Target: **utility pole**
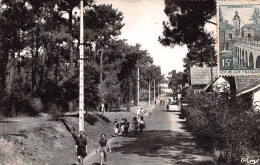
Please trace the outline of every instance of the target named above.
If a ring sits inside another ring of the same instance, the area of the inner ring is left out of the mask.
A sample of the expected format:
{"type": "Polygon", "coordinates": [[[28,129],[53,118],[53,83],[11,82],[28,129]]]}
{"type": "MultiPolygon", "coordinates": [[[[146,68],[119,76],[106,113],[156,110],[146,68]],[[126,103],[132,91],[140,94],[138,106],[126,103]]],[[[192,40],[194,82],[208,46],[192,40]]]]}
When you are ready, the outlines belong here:
{"type": "Polygon", "coordinates": [[[156,99],[155,96],[156,98],[155,87],[155,78],[154,81],[154,101],[153,99],[154,103],[156,99]]]}
{"type": "Polygon", "coordinates": [[[80,83],[79,90],[79,131],[83,131],[84,133],[84,50],[83,39],[84,41],[83,34],[83,0],[81,0],[80,3],[80,71],[79,75],[80,79],[79,78],[80,83]]]}
{"type": "Polygon", "coordinates": [[[149,77],[149,107],[150,105],[150,75],[149,77]]]}
{"type": "Polygon", "coordinates": [[[211,63],[211,85],[213,85],[213,74],[212,61],[212,52],[210,50],[211,63]]]}
{"type": "Polygon", "coordinates": [[[140,99],[139,96],[140,98],[139,93],[139,83],[140,79],[139,72],[139,68],[137,68],[137,105],[139,108],[139,101],[140,99]]]}
{"type": "Polygon", "coordinates": [[[101,49],[101,53],[100,66],[100,84],[101,84],[103,80],[101,79],[103,79],[102,74],[103,66],[102,62],[103,64],[103,45],[101,49]]]}
{"type": "Polygon", "coordinates": [[[160,94],[160,93],[159,86],[160,88],[159,83],[158,81],[158,83],[158,98],[160,94]]]}
{"type": "Polygon", "coordinates": [[[100,107],[101,109],[102,115],[103,117],[104,107],[104,92],[102,88],[103,77],[102,73],[103,69],[103,46],[101,45],[102,48],[101,49],[100,65],[100,87],[101,101],[100,107]]]}

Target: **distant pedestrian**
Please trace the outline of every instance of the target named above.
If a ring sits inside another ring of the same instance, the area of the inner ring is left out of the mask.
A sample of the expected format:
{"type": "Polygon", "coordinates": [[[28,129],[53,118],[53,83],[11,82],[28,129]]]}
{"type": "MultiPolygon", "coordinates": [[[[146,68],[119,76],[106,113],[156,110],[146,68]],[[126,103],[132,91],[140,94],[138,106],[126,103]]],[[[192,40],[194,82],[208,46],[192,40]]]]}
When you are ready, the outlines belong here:
{"type": "Polygon", "coordinates": [[[119,124],[116,118],[114,121],[114,131],[115,137],[117,137],[119,132],[119,124]]]}
{"type": "Polygon", "coordinates": [[[141,108],[140,113],[139,119],[140,118],[143,116],[144,116],[144,112],[143,108],[141,108]]]}
{"type": "Polygon", "coordinates": [[[134,128],[134,134],[137,135],[138,126],[138,122],[136,117],[134,117],[133,119],[132,126],[133,130],[134,128]]]}
{"type": "Polygon", "coordinates": [[[129,123],[126,118],[125,121],[125,126],[124,133],[126,137],[128,135],[129,123]]]}
{"type": "Polygon", "coordinates": [[[144,118],[142,116],[141,119],[139,122],[140,133],[142,137],[143,129],[146,128],[145,121],[144,123],[144,118]]]}
{"type": "Polygon", "coordinates": [[[141,109],[137,108],[137,118],[141,117],[140,116],[140,110],[141,109]]]}
{"type": "Polygon", "coordinates": [[[103,102],[101,105],[101,109],[102,115],[103,117],[105,113],[105,106],[103,102]]]}
{"type": "Polygon", "coordinates": [[[156,106],[156,99],[154,102],[156,106]]]}
{"type": "Polygon", "coordinates": [[[169,104],[166,105],[167,111],[169,111],[169,104]]]}
{"type": "Polygon", "coordinates": [[[125,136],[125,131],[124,133],[125,127],[125,120],[126,119],[122,118],[120,123],[120,127],[122,132],[122,136],[125,136]]]}
{"type": "Polygon", "coordinates": [[[152,110],[149,110],[149,117],[153,116],[152,115],[152,110]]]}

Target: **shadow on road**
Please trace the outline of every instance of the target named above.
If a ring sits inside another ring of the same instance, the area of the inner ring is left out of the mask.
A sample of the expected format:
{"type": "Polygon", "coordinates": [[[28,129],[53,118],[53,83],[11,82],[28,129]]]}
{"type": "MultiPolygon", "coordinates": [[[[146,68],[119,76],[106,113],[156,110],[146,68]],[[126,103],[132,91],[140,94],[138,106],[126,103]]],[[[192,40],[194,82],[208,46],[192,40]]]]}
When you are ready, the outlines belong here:
{"type": "Polygon", "coordinates": [[[159,157],[166,158],[172,161],[173,164],[190,165],[215,165],[214,161],[210,157],[209,152],[202,147],[198,145],[194,142],[194,138],[193,138],[185,133],[174,132],[169,130],[149,130],[145,131],[142,137],[133,138],[129,141],[124,141],[119,143],[115,143],[113,147],[113,152],[120,152],[123,154],[137,154],[141,156],[155,157],[159,157]]]}
{"type": "Polygon", "coordinates": [[[168,110],[168,111],[163,109],[163,110],[160,111],[165,112],[181,112],[178,110],[168,110]]]}

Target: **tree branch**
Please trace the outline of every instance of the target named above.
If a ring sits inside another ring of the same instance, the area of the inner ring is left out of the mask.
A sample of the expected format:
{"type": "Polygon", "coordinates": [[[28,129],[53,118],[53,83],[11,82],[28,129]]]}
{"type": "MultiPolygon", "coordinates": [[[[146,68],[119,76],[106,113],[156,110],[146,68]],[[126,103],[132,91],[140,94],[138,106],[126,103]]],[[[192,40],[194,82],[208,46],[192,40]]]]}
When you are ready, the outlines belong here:
{"type": "Polygon", "coordinates": [[[207,23],[210,23],[214,25],[218,25],[214,22],[206,20],[207,23]]]}

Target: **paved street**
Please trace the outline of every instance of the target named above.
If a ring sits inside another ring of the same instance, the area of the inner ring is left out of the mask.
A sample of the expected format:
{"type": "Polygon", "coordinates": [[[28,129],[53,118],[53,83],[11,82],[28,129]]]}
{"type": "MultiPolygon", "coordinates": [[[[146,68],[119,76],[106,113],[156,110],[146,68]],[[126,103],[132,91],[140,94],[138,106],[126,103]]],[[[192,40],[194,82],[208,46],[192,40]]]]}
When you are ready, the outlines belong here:
{"type": "MultiPolygon", "coordinates": [[[[153,114],[151,118],[145,118],[146,123],[147,127],[142,137],[135,137],[131,131],[129,137],[118,137],[113,139],[110,143],[113,152],[108,154],[107,163],[109,165],[170,165],[174,164],[187,165],[211,165],[215,164],[211,156],[210,151],[206,151],[197,145],[196,144],[190,133],[185,130],[184,120],[179,119],[179,111],[177,105],[170,105],[170,112],[167,112],[165,106],[157,105],[153,110],[153,114]]],[[[99,164],[99,154],[91,154],[86,161],[85,165],[99,164]]]]}

